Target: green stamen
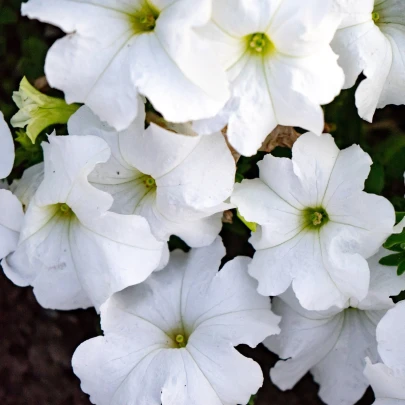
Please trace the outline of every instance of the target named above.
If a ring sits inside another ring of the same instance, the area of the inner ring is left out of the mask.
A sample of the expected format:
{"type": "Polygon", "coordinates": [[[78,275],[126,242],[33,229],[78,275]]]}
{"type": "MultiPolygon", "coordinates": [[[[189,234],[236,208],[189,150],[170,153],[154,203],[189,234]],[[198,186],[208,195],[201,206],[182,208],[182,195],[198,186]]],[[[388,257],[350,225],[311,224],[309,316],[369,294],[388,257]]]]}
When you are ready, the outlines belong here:
{"type": "Polygon", "coordinates": [[[133,29],[135,34],[140,34],[138,33],[153,31],[156,26],[156,22],[159,16],[159,11],[154,7],[146,1],[145,1],[141,8],[139,9],[131,15],[131,20],[133,25],[133,29]]]}
{"type": "Polygon", "coordinates": [[[252,53],[258,55],[267,55],[276,49],[274,45],[269,38],[265,33],[255,33],[246,37],[247,45],[248,49],[252,53]]]}
{"type": "Polygon", "coordinates": [[[145,176],[145,177],[144,181],[143,181],[146,187],[149,188],[155,187],[156,183],[155,179],[150,176],[145,176]]]}
{"type": "Polygon", "coordinates": [[[315,208],[307,208],[304,212],[304,225],[311,228],[316,229],[318,229],[329,221],[329,218],[327,212],[321,207],[317,207],[315,208]]]}
{"type": "Polygon", "coordinates": [[[70,215],[72,211],[70,207],[65,203],[61,204],[60,203],[59,209],[62,213],[62,215],[66,216],[70,215]]]}
{"type": "Polygon", "coordinates": [[[179,348],[185,347],[186,345],[185,337],[181,334],[177,334],[179,335],[176,335],[175,339],[179,348]]]}
{"type": "Polygon", "coordinates": [[[372,14],[372,18],[375,23],[377,23],[378,22],[380,18],[380,14],[377,12],[373,12],[372,14]]]}
{"type": "Polygon", "coordinates": [[[259,53],[263,52],[265,49],[268,43],[266,35],[262,33],[256,33],[258,34],[253,34],[250,39],[249,46],[251,49],[259,53]]]}

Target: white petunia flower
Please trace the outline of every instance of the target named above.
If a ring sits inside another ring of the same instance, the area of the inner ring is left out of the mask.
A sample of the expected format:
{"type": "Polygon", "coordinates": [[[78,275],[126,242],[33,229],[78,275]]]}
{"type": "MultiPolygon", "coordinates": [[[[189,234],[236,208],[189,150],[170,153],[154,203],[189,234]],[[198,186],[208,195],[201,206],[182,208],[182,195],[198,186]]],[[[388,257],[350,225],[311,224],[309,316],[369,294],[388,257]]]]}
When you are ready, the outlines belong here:
{"type": "Polygon", "coordinates": [[[88,183],[87,176],[94,168],[96,164],[106,162],[110,156],[109,147],[103,140],[92,136],[82,137],[68,136],[49,136],[49,143],[43,143],[45,168],[44,179],[30,203],[27,210],[17,250],[2,263],[6,274],[14,283],[21,286],[32,285],[39,303],[45,307],[57,309],[71,309],[87,307],[93,305],[98,309],[101,304],[115,292],[144,280],[159,266],[162,256],[166,253],[166,244],[157,241],[152,235],[146,220],[139,216],[126,216],[108,212],[114,199],[108,194],[95,188],[88,183]]]}
{"type": "Polygon", "coordinates": [[[359,75],[363,72],[366,77],[360,84],[356,92],[356,104],[360,117],[372,123],[376,108],[382,108],[389,104],[405,104],[405,73],[403,56],[405,51],[405,3],[401,0],[335,0],[340,7],[340,14],[344,16],[339,29],[331,44],[335,52],[339,54],[339,63],[345,71],[346,79],[344,87],[349,88],[354,85],[359,75]]]}
{"type": "Polygon", "coordinates": [[[119,133],[99,120],[88,107],[83,107],[70,119],[68,126],[70,135],[95,135],[105,140],[112,150],[112,155],[107,163],[99,165],[89,177],[89,181],[95,186],[111,194],[114,198],[113,211],[122,214],[139,214],[147,219],[156,238],[166,242],[172,234],[177,235],[192,247],[199,247],[211,244],[219,233],[222,226],[221,217],[224,210],[229,208],[229,204],[224,203],[232,193],[236,169],[235,162],[222,134],[217,133],[207,137],[187,136],[177,134],[152,124],[145,130],[144,126],[145,110],[142,102],[136,119],[128,129],[119,133]]]}
{"type": "Polygon", "coordinates": [[[363,192],[364,182],[369,174],[371,159],[357,144],[340,152],[330,134],[319,136],[308,133],[301,136],[292,147],[293,159],[279,158],[268,155],[259,163],[260,179],[246,180],[236,186],[231,202],[237,206],[241,214],[246,220],[260,225],[250,240],[256,252],[249,268],[249,273],[259,281],[258,292],[264,295],[278,295],[285,291],[291,284],[302,306],[311,310],[325,310],[332,306],[343,307],[350,296],[361,300],[366,296],[369,284],[369,270],[365,259],[375,254],[383,242],[393,231],[395,212],[389,201],[382,197],[363,192]]]}
{"type": "Polygon", "coordinates": [[[364,373],[373,388],[376,399],[373,405],[405,405],[405,330],[404,326],[405,318],[405,302],[398,302],[395,307],[389,310],[379,323],[376,331],[378,346],[378,351],[383,363],[371,364],[370,359],[366,359],[366,367],[364,373]]]}
{"type": "Polygon", "coordinates": [[[14,163],[15,153],[14,145],[12,135],[8,126],[4,119],[3,115],[0,111],[0,179],[6,178],[10,173],[12,169],[14,163]]]}
{"type": "Polygon", "coordinates": [[[345,310],[334,308],[320,312],[306,310],[301,307],[291,290],[273,300],[273,308],[275,313],[282,316],[280,336],[268,338],[264,343],[270,350],[278,354],[282,358],[270,372],[271,379],[282,390],[291,389],[309,370],[320,387],[319,396],[327,405],[352,405],[362,397],[369,384],[363,373],[366,356],[374,362],[381,360],[377,351],[376,330],[377,324],[388,309],[395,305],[389,297],[396,295],[405,288],[405,276],[397,277],[396,268],[380,265],[377,261],[387,254],[387,250],[382,249],[369,260],[371,272],[370,291],[365,300],[359,302],[355,299],[348,300],[345,310]]]}
{"type": "Polygon", "coordinates": [[[166,270],[154,274],[143,283],[113,295],[101,308],[101,321],[104,335],[89,340],[80,345],[74,354],[72,362],[75,374],[80,378],[83,391],[89,394],[92,402],[98,405],[138,404],[143,405],[190,405],[234,405],[247,403],[251,394],[256,392],[262,384],[263,378],[259,365],[236,351],[233,347],[243,343],[255,348],[265,337],[279,332],[278,323],[280,319],[271,312],[269,298],[260,296],[255,290],[255,281],[247,275],[247,265],[249,258],[239,257],[227,263],[221,271],[217,271],[226,250],[218,237],[211,246],[193,250],[188,254],[180,251],[173,252],[166,270]]]}
{"type": "Polygon", "coordinates": [[[82,102],[89,106],[96,114],[118,130],[126,129],[136,116],[139,93],[144,94],[168,121],[177,122],[205,118],[215,115],[223,106],[229,97],[226,76],[208,43],[196,33],[196,29],[208,21],[211,14],[211,0],[83,0],[31,0],[21,6],[23,15],[56,25],[69,34],[55,43],[46,57],[45,71],[50,85],[64,91],[67,103],[82,102]]]}
{"type": "Polygon", "coordinates": [[[213,119],[196,122],[194,128],[203,135],[220,129],[228,122],[228,137],[231,144],[241,154],[248,156],[255,154],[268,134],[279,124],[287,126],[298,126],[321,135],[324,125],[323,113],[320,105],[329,103],[340,93],[344,80],[344,75],[329,44],[335,33],[339,20],[332,11],[332,1],[325,0],[214,0],[211,23],[204,31],[206,37],[212,40],[230,80],[232,95],[230,100],[220,114],[213,119]]]}
{"type": "Polygon", "coordinates": [[[9,191],[4,189],[0,189],[0,261],[16,249],[18,243],[19,235],[23,221],[24,215],[21,204],[16,196],[15,196],[9,191]]]}

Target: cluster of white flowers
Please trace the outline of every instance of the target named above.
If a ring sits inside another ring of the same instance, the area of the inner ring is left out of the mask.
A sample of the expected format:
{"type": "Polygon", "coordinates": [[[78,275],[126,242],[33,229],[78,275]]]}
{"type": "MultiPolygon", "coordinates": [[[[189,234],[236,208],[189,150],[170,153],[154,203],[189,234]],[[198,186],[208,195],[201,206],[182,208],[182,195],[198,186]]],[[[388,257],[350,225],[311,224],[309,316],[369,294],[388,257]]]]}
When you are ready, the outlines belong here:
{"type": "MultiPolygon", "coordinates": [[[[370,382],[381,405],[405,403],[405,306],[390,299],[405,289],[405,276],[398,276],[395,268],[378,264],[387,253],[381,246],[391,234],[402,232],[402,224],[395,225],[395,209],[386,198],[362,191],[373,161],[357,144],[340,151],[331,135],[324,133],[323,105],[330,103],[342,89],[352,87],[362,72],[366,77],[356,90],[356,103],[360,117],[371,121],[376,109],[389,104],[405,104],[405,0],[30,0],[22,5],[22,15],[58,26],[68,35],[56,41],[46,57],[45,72],[50,85],[64,92],[67,103],[83,103],[67,107],[63,100],[47,98],[24,82],[14,98],[21,111],[10,122],[16,127],[27,127],[32,141],[52,123],[67,123],[69,136],[50,134],[42,146],[45,162],[31,167],[8,190],[0,189],[0,257],[5,275],[19,286],[31,286],[42,307],[61,310],[94,307],[100,314],[104,335],[82,343],[73,355],[73,368],[93,403],[99,405],[234,405],[247,403],[264,382],[260,366],[234,349],[239,343],[254,347],[262,342],[282,358],[270,372],[273,383],[283,390],[292,388],[309,370],[320,385],[319,395],[327,405],[351,405],[360,399],[370,382]],[[276,125],[300,127],[307,131],[294,143],[291,160],[267,154],[259,165],[260,177],[235,183],[235,154],[253,156],[276,125]],[[255,250],[253,259],[238,256],[218,271],[226,252],[220,237],[223,212],[235,208],[242,219],[255,225],[250,241],[255,250]],[[168,250],[170,235],[178,236],[192,248],[189,253],[168,250]],[[148,122],[145,107],[146,98],[158,114],[148,122]],[[276,296],[271,312],[270,296],[276,296]]],[[[11,131],[0,115],[0,179],[6,178],[13,168],[14,152],[11,131]]]]}

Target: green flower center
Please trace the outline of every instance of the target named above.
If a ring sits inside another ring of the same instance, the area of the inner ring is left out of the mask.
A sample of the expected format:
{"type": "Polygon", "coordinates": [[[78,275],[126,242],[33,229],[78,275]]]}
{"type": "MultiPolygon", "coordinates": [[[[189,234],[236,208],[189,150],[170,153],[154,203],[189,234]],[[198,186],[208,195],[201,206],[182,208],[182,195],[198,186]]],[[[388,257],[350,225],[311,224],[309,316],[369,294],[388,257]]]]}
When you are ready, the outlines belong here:
{"type": "Polygon", "coordinates": [[[380,18],[380,14],[377,12],[373,12],[372,14],[372,18],[375,23],[377,23],[378,22],[380,18]]]}
{"type": "Polygon", "coordinates": [[[149,32],[155,30],[156,22],[159,16],[159,11],[147,1],[145,1],[142,7],[135,12],[131,16],[131,21],[133,26],[133,30],[135,34],[143,32],[149,32]]]}
{"type": "Polygon", "coordinates": [[[254,33],[247,37],[248,48],[249,48],[252,53],[262,55],[269,52],[270,51],[275,49],[273,44],[266,34],[264,33],[254,33]]]}
{"type": "Polygon", "coordinates": [[[144,184],[146,188],[150,189],[156,187],[156,182],[154,178],[150,176],[146,175],[145,174],[143,181],[144,184]]]}
{"type": "Polygon", "coordinates": [[[187,344],[187,340],[183,334],[177,334],[175,338],[175,340],[177,344],[178,347],[181,348],[185,347],[187,344]]]}
{"type": "Polygon", "coordinates": [[[70,217],[73,212],[71,208],[65,203],[60,203],[62,204],[58,204],[58,207],[61,214],[62,215],[65,217],[70,217]]]}
{"type": "Polygon", "coordinates": [[[304,225],[313,229],[317,229],[324,225],[329,221],[329,217],[325,209],[321,207],[317,207],[315,208],[308,208],[304,210],[304,225]]]}

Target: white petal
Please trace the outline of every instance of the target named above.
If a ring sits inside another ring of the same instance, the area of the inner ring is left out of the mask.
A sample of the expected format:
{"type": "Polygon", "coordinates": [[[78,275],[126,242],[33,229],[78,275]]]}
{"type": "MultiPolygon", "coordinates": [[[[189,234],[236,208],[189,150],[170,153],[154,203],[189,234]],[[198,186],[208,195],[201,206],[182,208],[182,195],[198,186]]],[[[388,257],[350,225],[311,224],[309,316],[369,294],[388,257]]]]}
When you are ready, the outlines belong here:
{"type": "Polygon", "coordinates": [[[297,313],[294,307],[300,307],[291,290],[285,297],[288,301],[277,297],[273,301],[273,311],[282,317],[280,325],[281,331],[280,335],[270,337],[264,341],[265,346],[280,356],[281,359],[270,372],[271,379],[280,389],[284,390],[291,389],[306,373],[332,350],[337,341],[343,326],[343,318],[341,314],[333,315],[318,313],[311,311],[305,311],[301,307],[297,313]]]}
{"type": "MultiPolygon", "coordinates": [[[[239,184],[235,184],[235,190],[230,201],[236,205],[242,216],[248,221],[257,223],[263,226],[263,247],[260,243],[256,237],[254,241],[259,243],[258,247],[263,248],[273,246],[286,241],[298,234],[303,228],[301,213],[296,207],[290,204],[264,182],[260,179],[247,180],[245,179],[239,184]],[[266,232],[269,226],[272,232],[266,232]]],[[[287,182],[280,182],[285,187],[287,182]]],[[[274,177],[276,172],[271,172],[274,177]]]]}
{"type": "Polygon", "coordinates": [[[14,163],[15,153],[13,140],[12,135],[8,126],[4,119],[3,115],[0,111],[0,179],[6,178],[10,173],[12,169],[14,163]]]}
{"type": "Polygon", "coordinates": [[[321,230],[319,236],[313,233],[311,243],[307,248],[307,252],[311,251],[313,255],[312,260],[312,270],[310,259],[306,264],[306,271],[297,271],[293,281],[293,288],[302,306],[308,309],[324,310],[332,306],[343,308],[351,297],[361,300],[367,296],[370,276],[368,265],[365,259],[357,253],[357,241],[352,235],[345,231],[328,235],[326,231],[321,230]]]}
{"type": "Polygon", "coordinates": [[[367,358],[364,373],[372,387],[376,398],[374,405],[401,405],[405,404],[405,374],[400,374],[395,372],[385,365],[380,363],[376,364],[372,364],[369,358],[367,358]]]}
{"type": "Polygon", "coordinates": [[[34,293],[39,303],[46,308],[66,310],[81,308],[86,308],[92,305],[90,300],[81,283],[78,276],[79,270],[73,261],[69,238],[69,222],[60,218],[57,208],[51,206],[42,208],[31,203],[28,209],[20,243],[16,252],[7,259],[5,274],[16,284],[22,286],[33,285],[34,293]]]}
{"type": "Polygon", "coordinates": [[[190,154],[179,165],[169,172],[156,180],[157,188],[157,205],[161,212],[167,212],[166,216],[178,218],[187,217],[188,207],[191,211],[198,210],[216,212],[221,209],[221,204],[232,194],[236,169],[235,162],[222,134],[217,133],[210,136],[201,137],[200,141],[190,154]]]}
{"type": "Polygon", "coordinates": [[[405,290],[405,276],[398,276],[396,266],[387,266],[379,264],[380,259],[393,253],[390,251],[381,247],[377,254],[368,259],[369,269],[370,267],[370,284],[369,291],[365,299],[356,306],[364,310],[370,309],[379,310],[389,309],[394,305],[392,300],[390,297],[398,295],[401,291],[405,290]]]}
{"type": "Polygon", "coordinates": [[[34,196],[39,186],[42,182],[44,177],[44,164],[41,162],[25,170],[21,179],[13,181],[10,187],[11,190],[21,202],[25,208],[27,207],[34,196]]]}
{"type": "Polygon", "coordinates": [[[264,73],[263,64],[261,58],[253,58],[247,52],[227,71],[232,84],[232,93],[233,99],[230,105],[226,106],[234,109],[230,115],[228,124],[227,135],[230,143],[238,152],[246,156],[251,156],[255,154],[268,134],[276,127],[278,123],[277,118],[274,112],[274,107],[264,73]]]}
{"type": "Polygon", "coordinates": [[[389,104],[405,104],[404,92],[405,88],[403,84],[404,79],[403,64],[402,58],[405,40],[403,29],[404,22],[403,15],[404,10],[401,2],[392,1],[386,2],[379,2],[365,1],[361,3],[343,3],[343,8],[346,14],[340,29],[337,33],[332,43],[333,49],[340,55],[339,62],[346,72],[346,80],[345,87],[351,87],[355,82],[359,74],[363,72],[366,77],[360,84],[356,93],[356,103],[361,117],[371,122],[376,108],[382,108],[389,104]],[[371,10],[379,13],[379,19],[376,24],[372,20],[371,10]]]}
{"type": "Polygon", "coordinates": [[[388,311],[378,325],[377,332],[378,350],[384,363],[391,368],[399,368],[403,370],[405,377],[405,351],[403,343],[405,336],[403,325],[405,314],[405,302],[399,302],[396,306],[388,311]]]}
{"type": "Polygon", "coordinates": [[[309,369],[320,386],[319,395],[325,403],[333,405],[338,404],[349,405],[354,403],[362,397],[368,385],[363,375],[364,363],[364,357],[369,356],[378,362],[379,357],[377,351],[375,335],[375,328],[384,311],[367,312],[355,309],[347,309],[340,313],[336,310],[331,310],[324,312],[306,311],[299,307],[295,297],[290,292],[274,300],[274,309],[275,313],[282,316],[281,327],[282,332],[279,336],[271,337],[265,341],[266,346],[277,353],[282,358],[271,371],[271,379],[282,389],[290,389],[309,369]]]}
{"type": "Polygon", "coordinates": [[[242,343],[249,344],[252,348],[265,339],[269,335],[279,333],[278,323],[280,319],[269,312],[270,306],[269,298],[260,296],[255,290],[256,282],[247,275],[247,266],[251,259],[247,258],[239,257],[227,263],[211,282],[200,283],[200,287],[206,297],[204,304],[197,308],[189,301],[194,298],[204,295],[189,283],[193,282],[189,277],[185,278],[184,285],[190,285],[189,294],[182,308],[194,307],[184,318],[187,325],[193,324],[192,328],[204,334],[215,333],[217,337],[221,336],[231,342],[235,346],[242,343]],[[202,287],[205,283],[206,287],[202,287]]]}
{"type": "Polygon", "coordinates": [[[368,315],[367,311],[351,310],[346,310],[344,314],[344,324],[337,342],[333,350],[320,362],[311,370],[316,382],[320,384],[320,388],[319,395],[324,402],[331,405],[350,405],[360,400],[369,384],[363,373],[365,362],[365,357],[368,356],[377,362],[379,358],[376,348],[375,332],[376,324],[368,315]]]}
{"type": "Polygon", "coordinates": [[[76,136],[61,137],[57,136],[49,136],[49,144],[43,142],[45,170],[44,180],[39,187],[35,196],[36,204],[40,206],[59,203],[67,203],[74,211],[76,215],[85,217],[98,215],[109,209],[112,203],[112,197],[91,186],[88,182],[87,177],[97,164],[108,160],[110,153],[109,147],[103,140],[93,136],[80,137],[76,136]],[[82,204],[85,197],[87,204],[82,204]]]}
{"type": "Polygon", "coordinates": [[[133,128],[119,134],[120,150],[126,161],[143,173],[150,175],[156,179],[170,172],[180,165],[199,144],[203,138],[197,137],[192,137],[173,133],[154,124],[152,124],[144,131],[140,131],[133,128]]]}
{"type": "Polygon", "coordinates": [[[46,75],[51,86],[63,90],[68,103],[77,102],[85,103],[98,115],[118,129],[124,129],[132,122],[136,115],[138,98],[138,94],[130,76],[130,48],[133,37],[130,15],[130,3],[123,1],[106,3],[103,1],[98,3],[90,1],[79,2],[68,0],[31,0],[22,6],[22,14],[46,22],[59,26],[66,32],[71,34],[57,41],[51,48],[46,58],[45,69],[46,75]]]}
{"type": "Polygon", "coordinates": [[[339,17],[332,13],[332,1],[312,0],[301,2],[297,2],[293,0],[285,0],[279,2],[279,6],[271,21],[271,23],[267,30],[268,35],[278,49],[285,54],[297,57],[308,56],[309,54],[318,52],[322,47],[329,45],[340,22],[339,17]]]}
{"type": "Polygon", "coordinates": [[[74,372],[81,379],[81,387],[83,391],[90,394],[91,401],[99,405],[116,405],[124,403],[131,404],[139,403],[146,404],[156,404],[160,403],[161,388],[165,381],[170,375],[170,371],[181,373],[181,356],[179,352],[164,349],[168,339],[164,332],[145,321],[117,311],[111,314],[122,320],[129,317],[136,333],[136,340],[125,335],[125,330],[120,335],[113,333],[107,334],[108,338],[96,337],[81,344],[73,355],[72,363],[74,372]]]}
{"type": "Polygon", "coordinates": [[[354,192],[349,196],[345,198],[344,194],[342,195],[336,194],[326,207],[329,216],[332,223],[342,225],[356,233],[360,244],[360,248],[359,252],[366,258],[368,258],[376,253],[381,245],[392,232],[395,221],[395,214],[394,207],[386,198],[360,191],[361,192],[354,192]]]}
{"type": "Polygon", "coordinates": [[[10,191],[1,189],[0,192],[0,260],[16,249],[19,237],[19,233],[21,229],[24,217],[24,215],[21,204],[17,198],[10,191]]]}
{"type": "Polygon", "coordinates": [[[255,0],[251,1],[247,0],[219,0],[214,3],[212,17],[213,21],[218,25],[230,36],[241,38],[253,33],[265,31],[274,13],[278,8],[282,2],[281,0],[269,0],[259,1],[255,0]]]}
{"type": "Polygon", "coordinates": [[[178,0],[162,11],[157,21],[154,33],[149,35],[140,35],[131,52],[131,71],[132,79],[142,93],[148,97],[156,109],[161,112],[168,121],[175,122],[182,122],[214,116],[224,105],[229,97],[226,76],[210,47],[205,41],[196,34],[195,29],[208,21],[211,10],[211,1],[204,0],[197,3],[189,0],[178,0]]]}
{"type": "Polygon", "coordinates": [[[305,190],[304,198],[307,200],[300,202],[306,207],[316,207],[322,204],[323,199],[328,189],[328,183],[333,171],[340,152],[335,143],[331,135],[325,134],[319,137],[311,133],[307,133],[300,136],[294,144],[292,151],[293,155],[292,159],[295,173],[300,180],[305,190]]]}
{"type": "Polygon", "coordinates": [[[190,338],[187,347],[187,351],[194,360],[219,397],[222,404],[234,404],[247,403],[251,395],[256,393],[263,383],[263,375],[259,365],[251,359],[242,356],[237,350],[230,346],[225,338],[223,342],[220,336],[216,336],[216,327],[211,328],[199,328],[190,338]]]}
{"type": "Polygon", "coordinates": [[[152,235],[147,221],[139,216],[125,216],[108,212],[99,218],[84,220],[75,227],[71,227],[69,239],[75,264],[78,269],[80,281],[97,309],[108,298],[114,293],[128,287],[142,282],[159,266],[164,247],[163,243],[157,241],[152,235]]]}

